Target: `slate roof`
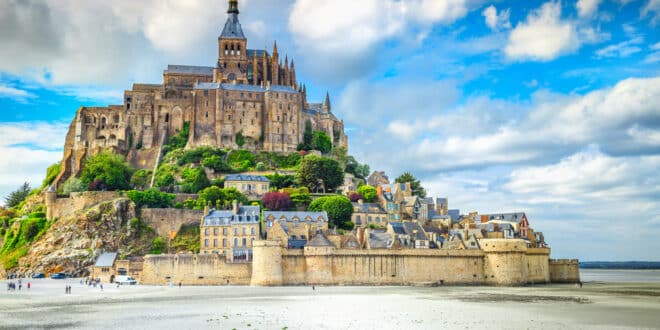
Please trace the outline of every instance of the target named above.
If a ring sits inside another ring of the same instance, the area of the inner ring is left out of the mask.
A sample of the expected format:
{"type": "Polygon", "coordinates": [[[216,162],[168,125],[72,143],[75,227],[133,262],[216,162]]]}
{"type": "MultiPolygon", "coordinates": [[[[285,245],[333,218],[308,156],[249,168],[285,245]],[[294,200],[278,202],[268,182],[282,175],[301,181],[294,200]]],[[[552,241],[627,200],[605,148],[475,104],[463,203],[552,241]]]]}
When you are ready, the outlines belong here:
{"type": "Polygon", "coordinates": [[[393,243],[393,239],[391,235],[383,230],[374,230],[369,232],[369,246],[372,248],[389,248],[393,243]]]}
{"type": "Polygon", "coordinates": [[[428,238],[425,233],[422,227],[416,222],[403,222],[403,225],[405,230],[408,234],[410,236],[417,240],[428,240],[428,238]],[[415,237],[414,235],[414,231],[416,230],[417,232],[415,237]]]}
{"type": "Polygon", "coordinates": [[[271,214],[275,221],[279,221],[283,217],[288,221],[293,221],[292,218],[297,217],[299,222],[308,222],[306,219],[308,215],[312,220],[311,222],[316,222],[320,216],[324,222],[328,222],[328,217],[325,211],[318,212],[300,211],[264,211],[264,219],[269,219],[271,214]]]}
{"type": "Polygon", "coordinates": [[[168,65],[168,68],[163,72],[166,74],[189,74],[202,75],[206,75],[213,76],[213,67],[200,66],[178,65],[168,65]]]}
{"type": "Polygon", "coordinates": [[[401,235],[405,235],[407,234],[403,224],[402,222],[390,222],[387,224],[391,225],[392,228],[395,234],[401,235]]]}
{"type": "Polygon", "coordinates": [[[246,39],[244,34],[240,23],[238,19],[238,14],[234,13],[230,13],[228,17],[220,37],[223,38],[246,39]]]}
{"type": "Polygon", "coordinates": [[[232,174],[231,174],[229,174],[225,176],[225,181],[252,181],[265,182],[269,182],[269,181],[265,176],[255,175],[232,174]]]}
{"type": "Polygon", "coordinates": [[[111,253],[102,253],[98,258],[95,264],[95,267],[112,267],[116,258],[117,254],[117,253],[113,252],[111,253]]]}
{"type": "Polygon", "coordinates": [[[268,52],[264,50],[247,49],[247,56],[250,58],[254,57],[255,53],[258,58],[262,58],[264,54],[264,53],[268,56],[269,56],[268,52]]]}
{"type": "Polygon", "coordinates": [[[506,213],[488,214],[488,220],[495,220],[516,223],[520,222],[525,214],[524,212],[515,212],[513,213],[506,213]]]}
{"type": "Polygon", "coordinates": [[[361,204],[357,202],[352,202],[353,208],[354,208],[354,212],[362,213],[381,214],[387,214],[387,213],[382,207],[379,203],[363,203],[361,204]]]}
{"type": "Polygon", "coordinates": [[[322,247],[327,246],[334,247],[334,246],[327,238],[323,233],[322,231],[318,231],[316,235],[308,242],[306,246],[315,247],[322,247]]]}
{"type": "Polygon", "coordinates": [[[202,226],[217,226],[230,225],[233,223],[259,223],[260,207],[258,206],[240,206],[236,215],[232,210],[211,210],[208,215],[204,216],[202,223],[202,226]]]}
{"type": "Polygon", "coordinates": [[[202,90],[207,89],[216,89],[234,91],[259,92],[264,93],[268,91],[274,92],[278,92],[297,93],[297,91],[289,86],[276,85],[272,85],[268,88],[255,85],[241,84],[220,83],[206,82],[201,82],[195,84],[193,88],[202,90]]]}

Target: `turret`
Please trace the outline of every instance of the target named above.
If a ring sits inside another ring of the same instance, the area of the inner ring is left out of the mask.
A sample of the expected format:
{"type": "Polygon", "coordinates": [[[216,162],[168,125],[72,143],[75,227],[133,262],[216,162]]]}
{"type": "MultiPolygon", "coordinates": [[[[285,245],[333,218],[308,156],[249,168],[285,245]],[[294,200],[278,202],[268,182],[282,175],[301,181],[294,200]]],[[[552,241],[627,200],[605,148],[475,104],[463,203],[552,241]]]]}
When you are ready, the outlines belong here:
{"type": "Polygon", "coordinates": [[[279,84],[279,73],[280,75],[279,67],[279,63],[277,47],[276,40],[274,43],[273,50],[271,66],[272,66],[271,78],[271,82],[274,86],[279,84]]]}
{"type": "Polygon", "coordinates": [[[325,113],[331,113],[331,105],[330,101],[329,92],[328,93],[327,91],[325,100],[323,104],[323,109],[325,113]]]}

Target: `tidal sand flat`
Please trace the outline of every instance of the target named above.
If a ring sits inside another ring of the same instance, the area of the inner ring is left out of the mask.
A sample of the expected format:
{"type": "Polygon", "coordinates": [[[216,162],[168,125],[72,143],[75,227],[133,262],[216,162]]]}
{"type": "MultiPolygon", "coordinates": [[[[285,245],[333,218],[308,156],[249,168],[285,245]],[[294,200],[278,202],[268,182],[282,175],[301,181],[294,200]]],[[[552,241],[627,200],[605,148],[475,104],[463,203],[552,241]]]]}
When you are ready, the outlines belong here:
{"type": "Polygon", "coordinates": [[[6,284],[0,294],[0,328],[5,329],[237,329],[428,329],[451,328],[510,329],[645,329],[660,328],[660,283],[586,283],[582,289],[569,285],[557,285],[522,287],[314,287],[250,287],[228,286],[214,287],[124,286],[119,288],[106,285],[103,290],[82,285],[75,281],[67,280],[72,287],[72,294],[64,294],[67,281],[46,279],[32,281],[31,291],[6,292],[6,284]]]}

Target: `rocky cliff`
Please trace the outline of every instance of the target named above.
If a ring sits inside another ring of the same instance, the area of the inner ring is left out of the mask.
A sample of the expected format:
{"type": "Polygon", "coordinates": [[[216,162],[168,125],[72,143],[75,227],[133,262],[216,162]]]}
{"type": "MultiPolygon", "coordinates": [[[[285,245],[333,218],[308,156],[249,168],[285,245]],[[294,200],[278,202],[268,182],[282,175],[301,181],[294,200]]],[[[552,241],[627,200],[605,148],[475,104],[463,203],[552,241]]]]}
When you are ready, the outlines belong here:
{"type": "Polygon", "coordinates": [[[46,272],[63,271],[75,276],[84,276],[88,274],[99,254],[105,251],[116,251],[121,255],[141,255],[151,250],[151,243],[155,235],[152,230],[145,226],[137,219],[136,208],[133,202],[123,196],[109,200],[100,202],[92,206],[77,210],[65,217],[52,221],[45,233],[29,245],[27,254],[19,260],[16,272],[46,272]]]}

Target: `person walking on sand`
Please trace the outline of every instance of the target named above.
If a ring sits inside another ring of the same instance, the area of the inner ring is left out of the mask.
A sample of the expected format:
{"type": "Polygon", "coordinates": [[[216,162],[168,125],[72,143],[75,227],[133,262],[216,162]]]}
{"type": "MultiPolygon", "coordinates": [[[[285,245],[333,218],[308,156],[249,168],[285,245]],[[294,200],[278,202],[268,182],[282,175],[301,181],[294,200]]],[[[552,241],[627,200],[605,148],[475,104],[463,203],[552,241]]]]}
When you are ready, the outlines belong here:
{"type": "Polygon", "coordinates": [[[31,284],[28,280],[27,287],[27,289],[30,290],[31,286],[31,284]]]}
{"type": "Polygon", "coordinates": [[[180,281],[178,286],[179,286],[180,289],[182,286],[182,282],[180,281]]]}

